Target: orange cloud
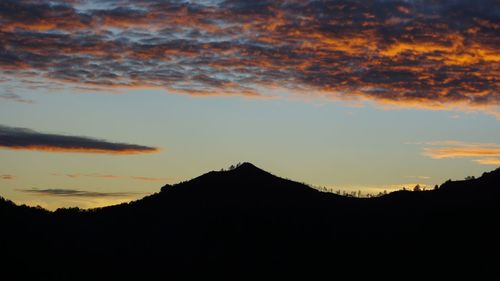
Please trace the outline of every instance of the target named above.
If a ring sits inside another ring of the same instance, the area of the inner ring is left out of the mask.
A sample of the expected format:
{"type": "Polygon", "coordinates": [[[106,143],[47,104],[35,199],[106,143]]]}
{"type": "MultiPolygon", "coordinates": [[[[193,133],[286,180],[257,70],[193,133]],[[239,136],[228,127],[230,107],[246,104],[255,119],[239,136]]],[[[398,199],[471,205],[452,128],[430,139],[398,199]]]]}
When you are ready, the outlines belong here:
{"type": "Polygon", "coordinates": [[[423,151],[425,155],[435,159],[450,158],[475,157],[483,157],[500,156],[500,147],[443,147],[439,148],[427,148],[423,151]]]}
{"type": "MultiPolygon", "coordinates": [[[[387,107],[395,106],[444,110],[452,107],[460,110],[481,111],[498,116],[500,104],[500,53],[498,47],[498,15],[488,8],[496,5],[495,0],[484,0],[481,5],[463,0],[451,5],[446,1],[349,1],[304,1],[266,0],[256,3],[243,0],[187,2],[182,5],[169,1],[153,0],[142,3],[128,0],[121,1],[119,8],[92,0],[86,1],[94,9],[84,9],[73,3],[62,5],[45,0],[37,1],[19,0],[0,4],[0,73],[31,75],[46,81],[37,87],[51,87],[53,81],[77,87],[90,85],[96,89],[135,88],[162,88],[172,93],[183,93],[197,96],[238,95],[253,98],[270,98],[268,86],[277,84],[282,88],[310,98],[317,92],[342,100],[369,100],[387,107]]],[[[35,79],[23,76],[23,81],[35,79]]]]}
{"type": "Polygon", "coordinates": [[[484,158],[475,160],[473,160],[477,163],[483,165],[495,165],[500,166],[500,158],[484,158]]]}
{"type": "Polygon", "coordinates": [[[484,165],[500,165],[500,144],[490,143],[472,143],[457,141],[443,141],[439,142],[428,142],[423,144],[430,146],[423,149],[423,154],[434,159],[457,158],[479,158],[472,161],[484,165]]]}

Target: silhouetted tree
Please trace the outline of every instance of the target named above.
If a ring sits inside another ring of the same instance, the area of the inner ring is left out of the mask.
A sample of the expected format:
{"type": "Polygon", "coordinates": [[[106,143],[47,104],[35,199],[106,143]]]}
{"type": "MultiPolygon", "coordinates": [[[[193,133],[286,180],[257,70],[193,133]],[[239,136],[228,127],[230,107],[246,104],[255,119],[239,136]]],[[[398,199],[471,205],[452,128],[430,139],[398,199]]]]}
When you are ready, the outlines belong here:
{"type": "Polygon", "coordinates": [[[172,187],[172,185],[168,184],[164,185],[160,190],[161,192],[165,192],[168,188],[172,187]]]}
{"type": "Polygon", "coordinates": [[[465,180],[474,180],[475,178],[475,176],[467,176],[466,175],[465,180]]]}
{"type": "Polygon", "coordinates": [[[420,185],[418,184],[414,187],[413,191],[419,192],[417,191],[422,191],[422,189],[420,185]]]}

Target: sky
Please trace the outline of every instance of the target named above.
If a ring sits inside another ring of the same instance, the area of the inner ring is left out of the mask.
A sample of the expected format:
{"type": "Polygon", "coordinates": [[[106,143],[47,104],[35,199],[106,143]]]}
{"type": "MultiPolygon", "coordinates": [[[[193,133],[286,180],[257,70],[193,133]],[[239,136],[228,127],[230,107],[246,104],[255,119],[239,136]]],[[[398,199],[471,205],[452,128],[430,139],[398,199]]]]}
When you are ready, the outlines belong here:
{"type": "Polygon", "coordinates": [[[51,209],[74,206],[90,208],[134,200],[158,191],[161,186],[182,181],[241,162],[250,162],[277,175],[331,190],[361,191],[368,193],[439,184],[447,180],[476,176],[500,166],[500,5],[496,0],[465,1],[397,0],[356,1],[214,0],[185,1],[171,0],[78,0],[58,1],[8,0],[0,2],[0,195],[19,204],[38,205],[51,209]]]}

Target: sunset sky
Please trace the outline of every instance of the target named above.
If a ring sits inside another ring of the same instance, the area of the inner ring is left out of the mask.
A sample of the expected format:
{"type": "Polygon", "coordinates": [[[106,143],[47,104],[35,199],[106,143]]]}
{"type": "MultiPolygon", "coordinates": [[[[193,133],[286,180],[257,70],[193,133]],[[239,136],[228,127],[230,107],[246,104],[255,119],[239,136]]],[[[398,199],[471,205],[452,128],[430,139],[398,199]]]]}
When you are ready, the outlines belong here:
{"type": "Polygon", "coordinates": [[[66,1],[2,0],[0,4],[0,195],[15,202],[50,208],[77,206],[85,208],[107,205],[136,199],[157,191],[166,183],[175,183],[243,161],[250,162],[277,175],[335,190],[388,191],[417,184],[432,185],[494,169],[500,165],[500,5],[497,0],[466,1],[396,0],[357,1],[248,0],[141,0],[70,0],[66,1]]]}

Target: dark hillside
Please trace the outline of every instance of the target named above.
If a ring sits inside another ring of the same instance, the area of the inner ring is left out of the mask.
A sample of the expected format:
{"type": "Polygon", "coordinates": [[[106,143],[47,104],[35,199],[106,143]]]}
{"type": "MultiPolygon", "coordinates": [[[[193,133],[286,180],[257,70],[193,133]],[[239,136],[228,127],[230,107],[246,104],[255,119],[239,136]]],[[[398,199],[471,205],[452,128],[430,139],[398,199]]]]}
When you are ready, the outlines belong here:
{"type": "Polygon", "coordinates": [[[247,162],[230,171],[211,172],[186,182],[164,186],[160,192],[131,203],[92,210],[62,209],[55,212],[15,205],[8,201],[0,200],[0,216],[3,225],[0,237],[2,254],[7,258],[5,273],[50,280],[74,280],[129,278],[156,279],[151,276],[176,277],[198,274],[239,279],[253,275],[274,274],[285,277],[297,274],[341,276],[338,270],[349,270],[354,277],[367,271],[382,275],[396,275],[392,268],[423,276],[435,272],[448,276],[466,273],[487,274],[497,268],[496,263],[487,257],[498,252],[500,232],[498,228],[500,215],[500,169],[486,174],[477,179],[445,182],[438,190],[416,192],[398,191],[379,198],[359,199],[320,192],[305,185],[277,177],[247,162]]]}

